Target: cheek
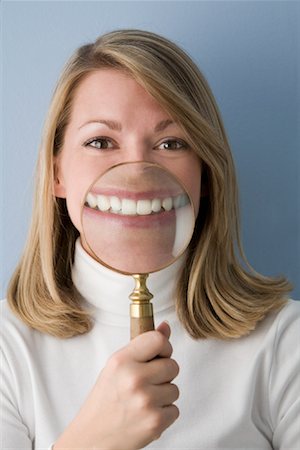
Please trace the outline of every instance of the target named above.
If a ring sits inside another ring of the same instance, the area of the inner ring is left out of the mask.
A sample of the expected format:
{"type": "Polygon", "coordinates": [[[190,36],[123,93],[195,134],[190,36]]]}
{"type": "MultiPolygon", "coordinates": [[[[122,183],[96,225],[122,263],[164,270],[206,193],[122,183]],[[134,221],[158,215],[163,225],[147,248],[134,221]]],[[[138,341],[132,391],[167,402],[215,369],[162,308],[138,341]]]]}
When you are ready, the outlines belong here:
{"type": "Polygon", "coordinates": [[[93,161],[87,161],[83,158],[80,158],[76,157],[69,158],[65,157],[62,166],[63,183],[64,187],[67,207],[70,218],[73,224],[80,233],[82,231],[81,218],[82,207],[84,203],[85,197],[89,188],[94,181],[103,171],[103,167],[98,165],[93,161]]]}
{"type": "Polygon", "coordinates": [[[186,184],[188,191],[189,194],[193,203],[193,204],[195,211],[195,216],[197,217],[199,210],[200,205],[201,185],[201,172],[197,170],[193,170],[191,174],[191,176],[188,182],[190,184],[186,184]]]}
{"type": "Polygon", "coordinates": [[[86,194],[89,188],[95,177],[93,173],[88,176],[83,169],[83,171],[70,173],[66,180],[65,186],[66,194],[66,203],[69,215],[72,222],[76,229],[81,233],[82,231],[81,219],[82,209],[85,199],[86,194]]]}
{"type": "Polygon", "coordinates": [[[181,170],[179,174],[178,173],[179,177],[186,188],[189,195],[192,201],[195,211],[195,216],[197,216],[199,211],[200,204],[201,188],[201,164],[197,156],[190,158],[185,165],[183,165],[181,170]]]}
{"type": "Polygon", "coordinates": [[[76,229],[80,232],[82,231],[81,220],[81,214],[82,206],[84,195],[85,190],[78,189],[78,185],[75,189],[71,189],[67,190],[66,197],[66,202],[69,215],[72,222],[76,229]]]}

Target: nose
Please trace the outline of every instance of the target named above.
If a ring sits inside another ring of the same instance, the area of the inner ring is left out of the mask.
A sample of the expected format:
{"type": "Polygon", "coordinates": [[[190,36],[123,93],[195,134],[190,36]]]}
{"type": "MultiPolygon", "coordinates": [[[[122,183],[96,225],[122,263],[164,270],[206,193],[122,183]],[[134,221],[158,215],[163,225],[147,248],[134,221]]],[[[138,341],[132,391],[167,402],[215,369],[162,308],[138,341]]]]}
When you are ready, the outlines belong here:
{"type": "Polygon", "coordinates": [[[155,162],[154,159],[153,150],[149,144],[147,143],[142,142],[138,141],[134,141],[130,143],[129,143],[122,155],[122,162],[131,162],[140,161],[155,162]]]}

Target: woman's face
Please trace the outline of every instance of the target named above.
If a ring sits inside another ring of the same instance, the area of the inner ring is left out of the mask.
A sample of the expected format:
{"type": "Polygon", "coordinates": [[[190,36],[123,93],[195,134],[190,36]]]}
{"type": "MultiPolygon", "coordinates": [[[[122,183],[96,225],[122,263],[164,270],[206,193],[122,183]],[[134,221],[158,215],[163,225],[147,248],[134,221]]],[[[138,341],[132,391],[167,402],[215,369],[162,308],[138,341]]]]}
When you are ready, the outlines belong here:
{"type": "Polygon", "coordinates": [[[196,214],[199,210],[200,194],[201,167],[199,158],[189,147],[185,140],[183,130],[168,114],[153,97],[148,94],[134,79],[122,72],[112,69],[100,69],[90,74],[82,81],[77,89],[73,100],[70,120],[65,132],[63,147],[55,161],[56,169],[55,192],[56,197],[66,198],[69,215],[74,225],[82,235],[81,214],[81,206],[88,188],[97,177],[112,166],[120,163],[138,161],[145,161],[159,164],[175,175],[185,187],[193,202],[196,214]]]}

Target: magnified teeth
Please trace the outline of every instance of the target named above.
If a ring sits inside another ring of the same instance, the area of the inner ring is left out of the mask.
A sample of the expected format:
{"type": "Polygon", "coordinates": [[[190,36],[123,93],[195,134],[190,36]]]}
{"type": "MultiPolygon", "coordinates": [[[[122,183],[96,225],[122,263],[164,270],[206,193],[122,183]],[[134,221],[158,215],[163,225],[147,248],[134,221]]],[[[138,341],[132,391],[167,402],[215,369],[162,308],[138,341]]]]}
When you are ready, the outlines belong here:
{"type": "Polygon", "coordinates": [[[137,204],[135,200],[129,199],[122,199],[122,214],[127,215],[136,215],[137,213],[137,204]]]}
{"type": "Polygon", "coordinates": [[[174,204],[174,208],[179,208],[181,205],[181,199],[182,195],[179,195],[175,197],[173,202],[174,204]]]}
{"type": "Polygon", "coordinates": [[[138,200],[137,203],[137,214],[142,215],[147,215],[151,214],[152,210],[152,204],[151,200],[138,200]]]}
{"type": "Polygon", "coordinates": [[[189,203],[189,199],[187,195],[185,194],[181,194],[174,198],[173,202],[174,204],[174,208],[179,208],[184,206],[188,204],[189,203]]]}
{"type": "Polygon", "coordinates": [[[114,196],[113,196],[111,197],[110,198],[110,205],[113,212],[117,212],[121,210],[122,209],[122,205],[121,201],[118,197],[114,196]]]}
{"type": "Polygon", "coordinates": [[[172,198],[170,197],[166,198],[162,201],[162,206],[165,210],[166,211],[170,211],[172,209],[173,203],[172,198]]]}
{"type": "Polygon", "coordinates": [[[185,194],[180,194],[174,197],[147,199],[143,199],[137,200],[125,198],[120,198],[116,196],[108,196],[100,194],[99,195],[89,192],[86,198],[86,203],[90,208],[97,209],[103,212],[110,212],[115,214],[128,215],[148,215],[165,211],[170,211],[173,209],[181,208],[189,203],[189,197],[185,194]]]}
{"type": "Polygon", "coordinates": [[[153,199],[152,201],[151,208],[153,212],[158,212],[160,211],[162,206],[161,205],[161,200],[159,199],[153,199]]]}
{"type": "Polygon", "coordinates": [[[97,198],[97,205],[100,211],[108,211],[110,208],[110,203],[109,199],[105,196],[103,195],[98,195],[97,198]]]}
{"type": "Polygon", "coordinates": [[[90,193],[88,193],[87,198],[86,200],[91,208],[95,208],[97,205],[97,197],[93,195],[90,193]]]}
{"type": "Polygon", "coordinates": [[[180,203],[179,207],[182,207],[188,205],[190,202],[188,197],[187,194],[181,194],[180,199],[180,203]]]}

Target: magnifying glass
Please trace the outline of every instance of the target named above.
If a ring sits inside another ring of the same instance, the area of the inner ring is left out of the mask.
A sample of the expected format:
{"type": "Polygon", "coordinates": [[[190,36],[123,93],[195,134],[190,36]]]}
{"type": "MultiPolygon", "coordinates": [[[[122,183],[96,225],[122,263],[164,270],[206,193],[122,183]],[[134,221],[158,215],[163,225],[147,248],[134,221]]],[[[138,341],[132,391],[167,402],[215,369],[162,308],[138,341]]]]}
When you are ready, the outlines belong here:
{"type": "Polygon", "coordinates": [[[132,338],[146,331],[154,330],[153,307],[150,301],[153,297],[146,285],[148,275],[167,267],[180,257],[188,246],[193,233],[195,222],[195,213],[191,198],[182,183],[168,170],[157,164],[139,161],[118,164],[110,168],[98,177],[88,188],[84,197],[81,217],[83,246],[94,259],[108,268],[120,273],[133,276],[135,280],[135,288],[129,296],[131,301],[130,310],[130,334],[132,338]]]}

